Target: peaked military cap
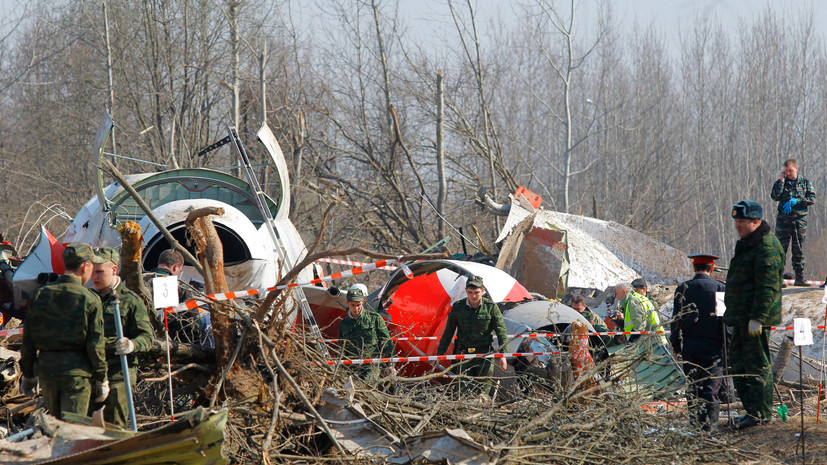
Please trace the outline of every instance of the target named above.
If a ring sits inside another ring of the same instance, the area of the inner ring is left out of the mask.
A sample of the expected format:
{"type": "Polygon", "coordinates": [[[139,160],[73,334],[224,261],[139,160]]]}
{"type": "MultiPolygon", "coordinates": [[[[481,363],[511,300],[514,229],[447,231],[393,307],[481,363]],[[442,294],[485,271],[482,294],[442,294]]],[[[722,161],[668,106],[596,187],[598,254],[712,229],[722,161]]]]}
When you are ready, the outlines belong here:
{"type": "Polygon", "coordinates": [[[471,276],[467,279],[466,286],[467,287],[472,287],[479,288],[483,287],[483,278],[480,276],[473,275],[475,276],[471,276]]]}
{"type": "Polygon", "coordinates": [[[687,256],[693,260],[693,264],[714,264],[714,261],[720,258],[720,257],[714,255],[708,254],[703,254],[697,253],[699,254],[691,254],[687,256]]]}
{"type": "Polygon", "coordinates": [[[346,297],[348,302],[361,302],[365,300],[365,295],[362,290],[357,288],[358,289],[352,289],[348,290],[346,297]]]}
{"type": "Polygon", "coordinates": [[[63,252],[62,256],[64,264],[67,268],[75,268],[85,262],[90,261],[94,263],[102,263],[106,262],[96,255],[89,244],[75,242],[67,245],[63,252]]]}
{"type": "Polygon", "coordinates": [[[115,265],[119,265],[120,257],[118,252],[116,249],[109,247],[95,247],[94,251],[101,261],[96,263],[105,263],[109,261],[113,262],[115,265]]]}

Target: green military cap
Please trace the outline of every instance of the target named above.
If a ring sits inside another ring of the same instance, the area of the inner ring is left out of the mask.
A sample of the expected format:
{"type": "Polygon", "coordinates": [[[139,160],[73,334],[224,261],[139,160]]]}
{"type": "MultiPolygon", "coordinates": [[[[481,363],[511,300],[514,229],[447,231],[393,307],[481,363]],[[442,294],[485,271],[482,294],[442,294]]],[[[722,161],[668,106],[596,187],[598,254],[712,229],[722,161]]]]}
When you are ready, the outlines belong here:
{"type": "Polygon", "coordinates": [[[365,300],[365,295],[362,290],[357,288],[358,289],[352,289],[348,290],[346,298],[348,302],[361,302],[365,300]]]}
{"type": "Polygon", "coordinates": [[[92,248],[89,244],[75,242],[67,245],[63,252],[62,256],[65,266],[69,268],[74,268],[87,261],[91,261],[94,263],[102,263],[106,260],[101,260],[94,252],[92,248]]]}
{"type": "Polygon", "coordinates": [[[473,275],[475,276],[471,276],[467,279],[466,286],[467,287],[471,287],[480,288],[484,287],[483,284],[483,278],[480,276],[473,275]]]}
{"type": "Polygon", "coordinates": [[[108,261],[110,261],[116,265],[119,265],[120,257],[118,252],[116,249],[109,247],[95,247],[94,251],[101,261],[97,262],[93,260],[94,263],[105,263],[108,261]]]}

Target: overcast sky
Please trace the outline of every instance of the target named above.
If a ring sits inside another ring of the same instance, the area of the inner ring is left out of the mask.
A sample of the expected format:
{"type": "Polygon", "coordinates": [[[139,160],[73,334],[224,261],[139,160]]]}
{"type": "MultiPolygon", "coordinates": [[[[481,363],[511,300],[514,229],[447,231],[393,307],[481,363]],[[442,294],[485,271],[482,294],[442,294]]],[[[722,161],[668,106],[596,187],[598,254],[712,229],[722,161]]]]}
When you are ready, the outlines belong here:
{"type": "MultiPolygon", "coordinates": [[[[812,0],[601,0],[610,2],[615,19],[625,32],[637,28],[645,28],[653,24],[670,43],[678,44],[679,34],[688,30],[697,16],[701,14],[708,14],[734,32],[740,19],[749,24],[769,6],[778,16],[796,19],[809,12],[813,13],[815,20],[815,31],[823,39],[827,30],[827,2],[812,0]]],[[[439,41],[435,39],[434,30],[451,30],[453,26],[446,6],[447,0],[401,0],[400,9],[411,29],[409,32],[419,36],[425,41],[435,40],[438,47],[439,41]]],[[[507,21],[515,21],[513,7],[529,0],[472,0],[476,5],[481,35],[486,36],[486,24],[497,18],[503,18],[507,21]]],[[[17,17],[24,7],[32,8],[32,0],[0,0],[0,34],[7,30],[11,19],[17,17]]],[[[319,6],[330,0],[292,0],[294,14],[301,23],[308,16],[314,16],[310,21],[315,23],[320,20],[319,6]]],[[[581,27],[588,28],[594,24],[598,0],[578,0],[578,19],[581,27]]],[[[568,0],[556,0],[562,11],[568,11],[568,0]]],[[[458,9],[463,9],[464,1],[454,1],[458,9]]],[[[224,0],[213,0],[218,4],[224,0]]]]}
{"type": "MultiPolygon", "coordinates": [[[[726,29],[736,32],[739,20],[750,24],[768,8],[772,9],[779,17],[794,20],[811,13],[814,17],[816,34],[824,38],[827,30],[827,2],[811,0],[602,0],[610,2],[614,18],[624,32],[648,27],[652,25],[670,42],[678,46],[680,34],[688,32],[697,17],[707,15],[720,22],[726,29]]],[[[442,25],[450,29],[452,25],[445,0],[402,0],[401,8],[413,32],[423,35],[424,40],[429,40],[431,29],[442,25]]],[[[515,22],[514,5],[524,3],[528,0],[511,1],[497,0],[474,0],[483,36],[485,29],[485,23],[497,18],[515,22]]],[[[595,24],[599,0],[578,0],[576,21],[582,28],[587,29],[595,24]]],[[[563,12],[568,12],[568,0],[559,0],[555,2],[563,12]]],[[[454,1],[459,10],[464,6],[464,1],[454,1]]]]}

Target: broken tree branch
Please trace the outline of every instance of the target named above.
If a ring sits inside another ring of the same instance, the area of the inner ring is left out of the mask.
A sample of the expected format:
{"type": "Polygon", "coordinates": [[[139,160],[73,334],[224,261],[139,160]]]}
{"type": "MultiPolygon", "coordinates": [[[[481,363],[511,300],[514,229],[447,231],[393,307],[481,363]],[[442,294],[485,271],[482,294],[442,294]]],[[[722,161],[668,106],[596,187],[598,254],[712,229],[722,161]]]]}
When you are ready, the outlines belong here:
{"type": "Polygon", "coordinates": [[[487,189],[483,186],[481,186],[477,193],[477,198],[475,199],[475,203],[483,207],[493,214],[499,216],[508,216],[511,206],[507,205],[501,204],[493,200],[487,192],[487,189]]]}

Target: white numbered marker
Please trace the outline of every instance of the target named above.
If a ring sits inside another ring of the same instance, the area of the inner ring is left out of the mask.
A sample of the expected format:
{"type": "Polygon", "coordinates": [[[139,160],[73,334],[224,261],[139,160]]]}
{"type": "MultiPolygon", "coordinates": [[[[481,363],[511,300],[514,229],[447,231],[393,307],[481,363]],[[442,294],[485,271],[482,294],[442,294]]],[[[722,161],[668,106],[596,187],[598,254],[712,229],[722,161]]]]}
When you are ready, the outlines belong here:
{"type": "Polygon", "coordinates": [[[794,342],[796,346],[811,345],[813,344],[813,338],[811,322],[809,318],[794,318],[794,342]]]}
{"type": "Polygon", "coordinates": [[[157,277],[152,279],[153,295],[153,303],[155,309],[170,307],[178,305],[180,303],[178,297],[178,278],[175,276],[169,276],[165,277],[157,277]]]}
{"type": "Polygon", "coordinates": [[[716,292],[716,311],[715,313],[717,317],[723,317],[726,310],[725,301],[724,303],[725,296],[725,292],[716,292]]]}

